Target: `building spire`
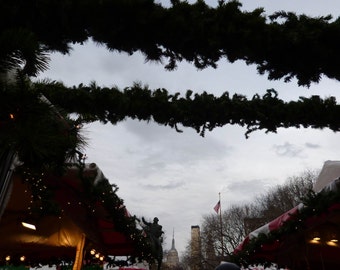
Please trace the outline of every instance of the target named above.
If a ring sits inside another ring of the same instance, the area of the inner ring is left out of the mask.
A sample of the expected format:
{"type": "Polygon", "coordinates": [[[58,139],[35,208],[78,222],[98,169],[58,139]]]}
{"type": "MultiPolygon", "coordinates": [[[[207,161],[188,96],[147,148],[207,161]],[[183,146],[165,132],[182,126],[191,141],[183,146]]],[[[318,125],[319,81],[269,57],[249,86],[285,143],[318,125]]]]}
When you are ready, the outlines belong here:
{"type": "Polygon", "coordinates": [[[175,247],[174,229],[173,228],[173,233],[172,244],[171,248],[168,252],[167,255],[166,264],[168,268],[167,269],[173,270],[178,269],[179,265],[179,258],[178,253],[175,247]]]}
{"type": "Polygon", "coordinates": [[[174,250],[175,249],[175,245],[174,232],[174,227],[173,229],[173,236],[171,249],[174,250]]]}

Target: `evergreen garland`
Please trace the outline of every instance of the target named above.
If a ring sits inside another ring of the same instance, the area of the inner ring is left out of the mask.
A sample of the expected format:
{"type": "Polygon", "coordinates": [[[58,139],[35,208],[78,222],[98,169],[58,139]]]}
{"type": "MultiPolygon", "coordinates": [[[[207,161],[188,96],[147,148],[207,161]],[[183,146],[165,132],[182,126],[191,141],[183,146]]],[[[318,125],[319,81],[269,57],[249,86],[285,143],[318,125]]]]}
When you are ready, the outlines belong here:
{"type": "Polygon", "coordinates": [[[128,118],[146,121],[154,121],[160,125],[169,126],[181,132],[179,125],[195,129],[200,135],[204,136],[206,131],[227,125],[238,125],[246,128],[246,138],[252,131],[263,130],[276,133],[279,128],[287,128],[292,127],[321,129],[328,128],[334,131],[340,131],[340,124],[338,120],[340,116],[340,107],[337,103],[335,98],[331,97],[323,99],[318,96],[313,96],[309,98],[303,97],[296,101],[286,102],[278,98],[277,92],[273,89],[269,89],[263,96],[255,95],[250,100],[242,95],[235,94],[231,97],[227,92],[219,97],[207,93],[195,94],[189,89],[184,97],[177,93],[171,96],[166,89],[151,90],[147,87],[136,84],[123,90],[116,88],[100,87],[93,83],[88,86],[81,85],[72,87],[66,87],[61,83],[51,82],[34,83],[34,88],[42,93],[55,104],[62,108],[69,113],[75,113],[79,115],[78,122],[91,122],[98,121],[115,124],[128,118]]]}
{"type": "Polygon", "coordinates": [[[86,142],[80,134],[75,121],[70,119],[65,113],[55,107],[43,96],[33,88],[29,79],[19,71],[14,82],[10,83],[0,80],[0,93],[1,97],[0,104],[0,124],[1,128],[0,137],[0,152],[5,152],[9,149],[16,149],[20,160],[28,167],[40,171],[44,168],[50,170],[62,171],[64,163],[75,158],[77,149],[82,149],[86,142]]]}
{"type": "Polygon", "coordinates": [[[85,0],[60,0],[46,1],[24,0],[5,0],[0,3],[0,70],[5,66],[24,63],[28,75],[36,75],[37,65],[46,52],[56,51],[68,54],[73,43],[83,43],[90,39],[105,46],[110,50],[132,54],[137,51],[142,52],[147,60],[161,62],[167,59],[166,69],[174,70],[178,62],[185,60],[199,68],[216,67],[219,59],[226,59],[231,62],[240,60],[256,65],[260,74],[267,73],[270,80],[284,79],[286,81],[297,78],[299,85],[308,85],[312,82],[319,82],[322,75],[339,80],[340,72],[338,65],[340,58],[339,48],[340,44],[340,19],[332,20],[332,16],[311,17],[290,12],[277,12],[269,16],[264,16],[264,9],[259,8],[249,12],[241,11],[241,2],[220,0],[217,7],[210,7],[201,0],[191,4],[185,1],[172,0],[168,9],[150,0],[85,0]]]}
{"type": "MultiPolygon", "coordinates": [[[[251,99],[235,94],[231,98],[227,92],[219,98],[207,93],[193,95],[189,90],[183,98],[179,94],[169,95],[166,89],[151,90],[137,85],[121,90],[114,88],[101,88],[95,85],[68,88],[59,83],[31,83],[24,75],[33,76],[48,67],[48,54],[53,51],[68,53],[72,43],[83,43],[90,39],[110,49],[131,54],[137,51],[142,52],[147,60],[161,62],[167,60],[165,68],[172,70],[176,68],[177,63],[184,60],[194,64],[197,68],[216,67],[219,60],[224,58],[231,62],[239,60],[256,65],[261,74],[267,73],[270,80],[283,79],[288,81],[296,77],[299,85],[309,85],[313,82],[319,82],[322,75],[339,80],[340,19],[332,20],[331,16],[314,18],[289,12],[278,12],[267,17],[263,16],[264,10],[260,8],[250,12],[242,12],[238,1],[220,2],[215,9],[198,0],[195,4],[173,0],[171,8],[165,8],[151,0],[62,0],[44,1],[22,0],[5,0],[0,3],[0,73],[22,65],[22,75],[16,84],[6,84],[0,81],[0,127],[0,152],[10,149],[17,149],[21,161],[36,172],[40,172],[47,168],[62,169],[67,160],[74,158],[83,142],[76,127],[80,123],[98,121],[116,123],[128,118],[148,121],[152,120],[162,125],[169,126],[181,132],[178,125],[194,128],[203,137],[206,131],[229,124],[235,124],[247,128],[246,136],[255,131],[277,132],[278,128],[298,127],[327,128],[339,132],[339,108],[334,97],[323,99],[317,96],[286,102],[279,99],[272,88],[263,96],[256,95],[251,99]],[[80,118],[76,121],[69,120],[66,113],[60,117],[53,106],[42,99],[41,92],[55,105],[69,113],[77,113],[80,118]]],[[[279,230],[251,241],[245,254],[240,254],[234,261],[250,263],[245,258],[264,243],[279,239],[285,233],[300,229],[306,217],[312,213],[319,213],[325,210],[333,200],[339,200],[338,195],[309,194],[303,210],[296,219],[288,222],[279,230]]],[[[101,200],[121,229],[136,238],[136,246],[140,245],[139,258],[149,258],[148,248],[136,229],[134,218],[129,219],[123,218],[123,210],[118,207],[123,202],[114,195],[116,188],[104,181],[97,187],[87,186],[86,191],[92,196],[93,202],[101,200]]]]}

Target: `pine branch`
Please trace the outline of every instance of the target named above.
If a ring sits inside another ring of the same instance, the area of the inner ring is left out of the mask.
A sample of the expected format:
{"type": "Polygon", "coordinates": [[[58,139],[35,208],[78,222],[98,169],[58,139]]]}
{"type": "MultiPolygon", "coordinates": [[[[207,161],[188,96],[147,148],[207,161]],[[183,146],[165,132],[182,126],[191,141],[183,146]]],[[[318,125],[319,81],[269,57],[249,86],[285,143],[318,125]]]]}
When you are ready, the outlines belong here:
{"type": "Polygon", "coordinates": [[[137,84],[126,88],[122,91],[115,87],[111,88],[99,87],[94,84],[88,86],[80,85],[76,87],[68,88],[60,83],[50,82],[51,83],[35,83],[34,87],[48,97],[52,103],[57,105],[69,113],[78,113],[79,121],[86,122],[100,121],[104,123],[108,122],[115,124],[128,118],[144,121],[154,121],[160,125],[169,126],[178,130],[179,125],[195,129],[200,135],[204,136],[205,132],[227,125],[238,125],[246,128],[246,138],[253,131],[263,130],[267,133],[272,132],[276,133],[279,128],[287,128],[292,127],[321,129],[328,128],[336,132],[340,130],[340,124],[338,120],[340,115],[340,108],[334,97],[323,99],[318,96],[313,96],[309,98],[302,97],[298,100],[286,102],[278,98],[276,91],[272,89],[267,90],[266,94],[261,97],[257,95],[250,99],[238,94],[231,96],[226,92],[219,97],[206,93],[192,95],[192,91],[188,91],[184,98],[177,93],[171,96],[166,89],[151,90],[147,87],[143,87],[137,84]]]}
{"type": "Polygon", "coordinates": [[[331,16],[311,17],[291,13],[279,12],[267,17],[264,14],[264,10],[260,8],[250,12],[242,12],[238,1],[219,1],[219,5],[213,9],[200,0],[193,4],[179,1],[172,1],[172,7],[166,8],[149,0],[109,0],[105,1],[91,0],[82,1],[76,0],[45,1],[21,0],[1,1],[0,32],[1,49],[8,48],[0,53],[0,66],[9,60],[20,61],[30,60],[22,52],[24,48],[13,46],[14,42],[17,38],[16,31],[25,31],[48,52],[53,51],[68,53],[73,43],[83,43],[90,39],[105,46],[112,51],[125,52],[129,54],[139,51],[145,55],[146,60],[162,62],[166,60],[165,69],[174,70],[178,63],[184,60],[201,69],[208,67],[216,67],[219,60],[225,59],[231,62],[241,60],[250,65],[256,65],[260,74],[267,74],[270,80],[284,79],[286,82],[296,77],[300,86],[319,82],[322,75],[338,80],[340,76],[339,62],[340,58],[339,48],[340,20],[331,21],[331,16]],[[12,35],[5,37],[6,31],[13,31],[12,35]]]}

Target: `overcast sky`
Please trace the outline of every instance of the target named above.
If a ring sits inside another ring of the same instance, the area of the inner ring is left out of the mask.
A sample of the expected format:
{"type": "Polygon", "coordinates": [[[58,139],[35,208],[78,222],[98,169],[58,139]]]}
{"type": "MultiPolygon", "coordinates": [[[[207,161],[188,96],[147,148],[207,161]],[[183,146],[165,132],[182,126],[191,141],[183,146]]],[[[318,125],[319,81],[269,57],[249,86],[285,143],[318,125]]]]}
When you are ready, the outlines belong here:
{"type": "MultiPolygon", "coordinates": [[[[138,216],[142,216],[151,221],[156,215],[164,229],[166,238],[164,249],[170,249],[173,229],[175,233],[176,248],[181,256],[190,238],[191,225],[201,225],[202,216],[209,214],[217,214],[213,210],[221,192],[222,210],[234,204],[251,201],[254,197],[264,192],[270,187],[283,183],[289,176],[295,176],[308,169],[321,169],[325,160],[339,160],[340,136],[328,130],[296,129],[280,129],[277,134],[266,134],[260,131],[251,134],[249,140],[244,137],[246,129],[236,126],[226,126],[207,133],[203,139],[192,129],[184,128],[182,133],[178,133],[173,129],[150,123],[127,120],[114,126],[95,123],[84,127],[83,133],[88,139],[88,146],[85,151],[88,157],[87,162],[95,162],[102,170],[105,176],[119,187],[118,195],[123,199],[129,211],[138,216]]],[[[208,69],[201,71],[186,63],[182,63],[176,71],[168,72],[161,65],[145,62],[143,57],[137,53],[132,56],[110,52],[89,42],[82,46],[75,46],[71,54],[67,56],[56,54],[51,57],[50,69],[40,75],[40,78],[48,78],[64,82],[68,86],[96,81],[99,86],[117,86],[123,88],[138,82],[147,85],[152,89],[164,87],[171,93],[179,92],[184,93],[189,89],[199,93],[206,91],[218,96],[225,92],[243,94],[251,97],[256,93],[263,95],[267,89],[273,88],[279,92],[279,98],[287,100],[297,100],[299,96],[309,97],[315,93],[322,97],[335,96],[340,100],[340,83],[325,78],[318,84],[311,85],[310,89],[299,87],[294,79],[290,84],[279,81],[268,81],[266,76],[258,76],[255,66],[246,66],[242,61],[230,65],[225,59],[219,62],[218,69],[208,69]]],[[[242,0],[243,9],[248,11],[258,7],[264,7],[267,14],[283,10],[315,16],[332,14],[337,18],[340,13],[340,4],[335,4],[335,0],[292,0],[278,1],[242,0]]],[[[205,1],[215,7],[218,1],[205,1]]],[[[166,6],[171,1],[161,1],[166,6]]]]}

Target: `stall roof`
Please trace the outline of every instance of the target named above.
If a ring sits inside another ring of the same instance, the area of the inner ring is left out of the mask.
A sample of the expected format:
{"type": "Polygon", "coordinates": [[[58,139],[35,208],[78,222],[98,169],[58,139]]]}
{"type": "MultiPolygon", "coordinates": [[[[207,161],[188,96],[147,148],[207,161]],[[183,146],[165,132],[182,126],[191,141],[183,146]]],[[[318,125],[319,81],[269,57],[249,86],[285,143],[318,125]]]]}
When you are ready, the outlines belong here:
{"type": "Polygon", "coordinates": [[[308,204],[300,204],[268,223],[250,233],[239,246],[235,249],[232,257],[239,263],[246,265],[256,263],[276,263],[284,267],[288,266],[291,269],[339,269],[340,265],[339,257],[340,251],[340,178],[340,162],[326,161],[316,182],[318,191],[311,198],[308,204]],[[333,178],[332,182],[329,178],[333,178]]]}
{"type": "MultiPolygon", "coordinates": [[[[13,174],[5,210],[0,220],[0,263],[3,263],[7,256],[17,257],[23,256],[29,260],[45,261],[51,263],[56,259],[74,260],[77,244],[84,234],[86,238],[86,248],[95,248],[106,254],[116,256],[126,256],[134,254],[134,242],[119,230],[117,222],[122,222],[121,217],[114,222],[103,202],[95,198],[86,197],[85,187],[79,177],[79,166],[68,167],[66,174],[60,177],[53,175],[46,177],[45,184],[49,190],[53,190],[53,198],[63,211],[58,215],[43,215],[38,217],[30,215],[32,204],[32,187],[23,179],[21,174],[13,174]],[[30,230],[22,226],[21,222],[28,218],[34,218],[36,230],[30,230]]],[[[107,181],[98,167],[94,164],[86,164],[83,173],[93,178],[93,186],[98,181],[107,181]]],[[[124,213],[123,218],[130,219],[129,214],[124,205],[119,206],[124,213]]]]}

